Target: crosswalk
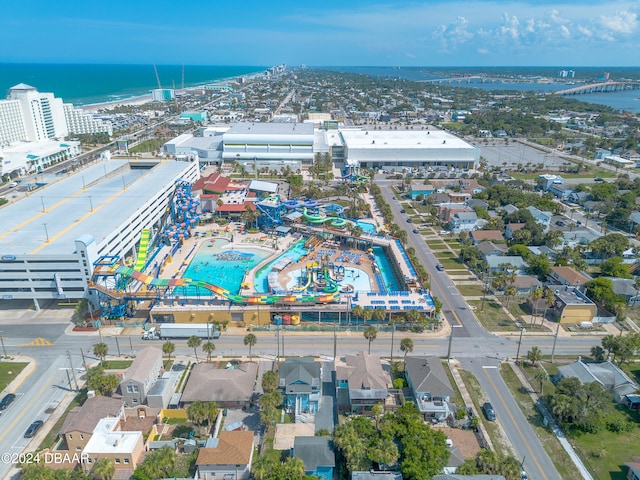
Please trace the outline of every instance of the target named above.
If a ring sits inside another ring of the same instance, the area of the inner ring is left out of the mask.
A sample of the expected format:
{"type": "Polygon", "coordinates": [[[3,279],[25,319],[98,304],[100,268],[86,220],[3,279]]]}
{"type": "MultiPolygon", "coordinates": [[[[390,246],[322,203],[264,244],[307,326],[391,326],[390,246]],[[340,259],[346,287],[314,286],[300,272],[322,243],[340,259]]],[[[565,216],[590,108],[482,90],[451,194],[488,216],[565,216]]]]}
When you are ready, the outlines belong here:
{"type": "Polygon", "coordinates": [[[28,343],[20,344],[17,346],[51,346],[52,342],[44,338],[40,337],[39,337],[28,343]]]}

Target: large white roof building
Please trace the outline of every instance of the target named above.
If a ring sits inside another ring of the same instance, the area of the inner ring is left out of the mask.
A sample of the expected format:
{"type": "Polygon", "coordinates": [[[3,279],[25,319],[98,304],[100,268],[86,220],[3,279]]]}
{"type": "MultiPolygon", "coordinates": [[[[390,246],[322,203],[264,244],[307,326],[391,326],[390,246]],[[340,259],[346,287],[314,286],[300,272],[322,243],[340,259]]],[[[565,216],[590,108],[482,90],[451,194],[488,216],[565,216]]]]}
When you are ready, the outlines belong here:
{"type": "Polygon", "coordinates": [[[440,167],[470,169],[475,167],[479,160],[479,150],[463,140],[444,131],[431,129],[427,130],[369,130],[341,129],[340,133],[343,140],[345,161],[346,165],[357,165],[368,168],[405,168],[440,167]]]}

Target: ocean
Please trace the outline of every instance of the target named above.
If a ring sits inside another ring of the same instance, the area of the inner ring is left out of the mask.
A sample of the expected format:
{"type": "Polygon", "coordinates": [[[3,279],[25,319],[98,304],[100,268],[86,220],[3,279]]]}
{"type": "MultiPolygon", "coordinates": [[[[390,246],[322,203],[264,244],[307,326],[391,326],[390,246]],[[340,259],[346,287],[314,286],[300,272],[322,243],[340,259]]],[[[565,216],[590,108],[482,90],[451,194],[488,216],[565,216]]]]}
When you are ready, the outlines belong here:
{"type": "MultiPolygon", "coordinates": [[[[16,64],[0,63],[0,98],[5,98],[9,88],[20,83],[31,85],[41,92],[51,92],[66,103],[72,103],[77,106],[116,101],[149,94],[152,89],[159,88],[153,64],[143,65],[69,64],[16,64]]],[[[184,86],[188,87],[260,73],[267,68],[259,66],[224,66],[184,65],[184,86]]],[[[156,65],[162,88],[181,88],[183,65],[156,65]]]]}

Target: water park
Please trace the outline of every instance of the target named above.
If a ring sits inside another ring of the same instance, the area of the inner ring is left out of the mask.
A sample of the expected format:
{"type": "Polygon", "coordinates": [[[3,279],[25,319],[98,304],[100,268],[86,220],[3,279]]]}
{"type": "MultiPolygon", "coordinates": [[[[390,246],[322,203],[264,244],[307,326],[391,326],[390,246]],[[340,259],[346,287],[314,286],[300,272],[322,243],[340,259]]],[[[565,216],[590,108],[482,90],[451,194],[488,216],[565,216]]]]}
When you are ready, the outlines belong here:
{"type": "Polygon", "coordinates": [[[103,322],[130,323],[147,321],[184,323],[231,322],[246,326],[331,321],[356,322],[351,313],[357,305],[363,310],[383,309],[389,315],[400,315],[414,309],[428,317],[434,315],[435,303],[428,290],[418,284],[416,273],[400,241],[376,233],[375,222],[347,218],[344,206],[332,200],[320,201],[281,198],[277,193],[255,198],[243,211],[249,212],[241,218],[212,221],[203,211],[201,202],[188,182],[177,183],[172,206],[161,228],[143,229],[136,254],[124,260],[115,256],[103,256],[95,262],[91,289],[101,306],[103,322]]]}

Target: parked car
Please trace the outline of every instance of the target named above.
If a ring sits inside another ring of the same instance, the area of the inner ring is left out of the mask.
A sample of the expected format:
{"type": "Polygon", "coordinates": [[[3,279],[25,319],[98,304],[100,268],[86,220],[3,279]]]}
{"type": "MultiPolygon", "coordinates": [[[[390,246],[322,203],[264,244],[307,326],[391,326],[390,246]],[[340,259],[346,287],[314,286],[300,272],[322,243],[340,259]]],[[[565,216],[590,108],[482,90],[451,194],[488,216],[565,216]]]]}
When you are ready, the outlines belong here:
{"type": "Polygon", "coordinates": [[[487,420],[491,421],[495,421],[496,417],[495,412],[490,402],[485,402],[482,407],[487,420]]]}
{"type": "Polygon", "coordinates": [[[419,230],[418,229],[414,229],[411,231],[415,234],[418,234],[419,232],[419,230]]]}
{"type": "Polygon", "coordinates": [[[441,264],[439,263],[436,265],[436,269],[439,271],[444,271],[445,269],[445,267],[441,264]]]}
{"type": "Polygon", "coordinates": [[[18,186],[18,182],[14,182],[16,181],[9,183],[8,186],[9,187],[11,188],[16,187],[18,186]]]}
{"type": "Polygon", "coordinates": [[[412,219],[411,218],[407,218],[407,223],[413,223],[412,219]]]}
{"type": "Polygon", "coordinates": [[[439,235],[443,236],[448,235],[452,232],[450,232],[445,230],[441,230],[439,233],[439,235]]]}
{"type": "Polygon", "coordinates": [[[400,212],[401,214],[405,214],[406,213],[405,209],[401,209],[400,212]]]}
{"type": "Polygon", "coordinates": [[[36,420],[29,426],[24,435],[24,438],[30,438],[34,437],[38,430],[42,427],[44,421],[40,420],[36,420]]]}

